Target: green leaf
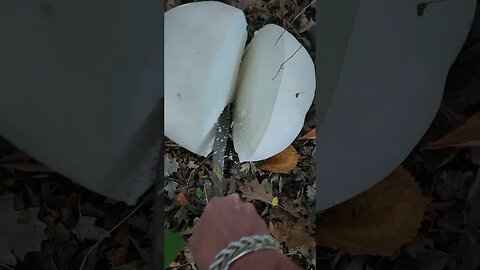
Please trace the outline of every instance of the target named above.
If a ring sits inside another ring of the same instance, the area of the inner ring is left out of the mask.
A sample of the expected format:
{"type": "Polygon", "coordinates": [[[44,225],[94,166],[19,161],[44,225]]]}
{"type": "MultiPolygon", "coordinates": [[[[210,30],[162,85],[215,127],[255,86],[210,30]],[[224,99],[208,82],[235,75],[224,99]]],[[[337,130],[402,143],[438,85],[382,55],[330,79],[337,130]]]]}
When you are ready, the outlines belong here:
{"type": "Polygon", "coordinates": [[[183,235],[184,234],[170,231],[164,231],[164,268],[167,268],[170,263],[178,256],[179,252],[183,249],[184,245],[183,235]]]}
{"type": "Polygon", "coordinates": [[[204,193],[203,189],[199,188],[197,188],[195,192],[197,197],[202,198],[206,197],[205,196],[205,193],[204,193]]]}
{"type": "Polygon", "coordinates": [[[139,270],[143,269],[142,266],[143,266],[142,261],[138,260],[135,260],[128,263],[121,265],[117,267],[113,267],[112,270],[139,270]]]}

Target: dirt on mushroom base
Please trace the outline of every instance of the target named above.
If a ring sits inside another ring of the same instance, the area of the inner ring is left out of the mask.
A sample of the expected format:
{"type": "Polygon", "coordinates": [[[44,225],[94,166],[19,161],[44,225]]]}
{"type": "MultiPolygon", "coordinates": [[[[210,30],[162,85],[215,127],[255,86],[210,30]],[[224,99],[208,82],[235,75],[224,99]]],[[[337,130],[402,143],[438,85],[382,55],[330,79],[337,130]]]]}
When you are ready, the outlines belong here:
{"type": "MultiPolygon", "coordinates": [[[[245,200],[253,202],[258,212],[270,226],[270,232],[282,243],[284,252],[293,260],[306,269],[315,269],[315,244],[314,240],[315,224],[315,140],[299,140],[291,144],[299,157],[297,164],[288,169],[289,173],[275,173],[260,169],[262,162],[240,164],[230,143],[230,154],[227,160],[227,171],[225,177],[228,193],[239,192],[245,200]],[[278,228],[284,228],[280,233],[278,228]]],[[[186,225],[186,238],[190,235],[193,224],[203,211],[208,199],[205,195],[205,186],[210,185],[211,160],[191,153],[165,138],[166,142],[165,159],[169,169],[166,177],[165,226],[171,230],[178,230],[186,225]]],[[[254,31],[269,23],[274,23],[285,28],[297,38],[315,60],[314,35],[315,6],[309,1],[274,1],[270,2],[242,0],[223,1],[244,11],[248,25],[248,43],[253,36],[254,31]]],[[[194,269],[194,261],[186,247],[174,263],[170,264],[172,269],[194,269]]],[[[303,130],[299,135],[303,135],[315,128],[315,105],[312,105],[307,115],[303,130]]],[[[166,10],[192,1],[165,1],[166,10]]]]}

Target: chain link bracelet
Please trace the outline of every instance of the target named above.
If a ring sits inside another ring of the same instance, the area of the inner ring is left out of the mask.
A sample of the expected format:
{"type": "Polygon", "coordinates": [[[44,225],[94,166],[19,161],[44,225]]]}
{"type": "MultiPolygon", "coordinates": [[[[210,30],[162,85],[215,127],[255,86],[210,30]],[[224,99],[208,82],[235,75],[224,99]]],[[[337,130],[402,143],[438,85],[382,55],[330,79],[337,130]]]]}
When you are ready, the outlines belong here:
{"type": "Polygon", "coordinates": [[[263,249],[270,249],[279,250],[280,247],[277,241],[270,235],[254,235],[241,238],[239,241],[233,242],[231,243],[217,255],[214,262],[210,265],[209,270],[228,270],[229,266],[235,261],[247,254],[263,249]]]}

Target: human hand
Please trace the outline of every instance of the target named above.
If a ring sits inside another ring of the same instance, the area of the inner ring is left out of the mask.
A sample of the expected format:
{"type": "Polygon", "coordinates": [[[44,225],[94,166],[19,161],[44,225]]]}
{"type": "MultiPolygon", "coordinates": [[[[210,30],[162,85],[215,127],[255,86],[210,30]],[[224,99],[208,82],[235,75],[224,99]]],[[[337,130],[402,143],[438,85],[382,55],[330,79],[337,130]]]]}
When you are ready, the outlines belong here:
{"type": "Polygon", "coordinates": [[[208,269],[218,253],[232,242],[234,242],[245,236],[269,234],[266,223],[257,213],[253,204],[243,202],[238,194],[233,194],[227,197],[216,197],[212,198],[204,210],[203,214],[194,226],[193,233],[189,241],[189,247],[196,261],[197,265],[200,270],[208,269]]]}

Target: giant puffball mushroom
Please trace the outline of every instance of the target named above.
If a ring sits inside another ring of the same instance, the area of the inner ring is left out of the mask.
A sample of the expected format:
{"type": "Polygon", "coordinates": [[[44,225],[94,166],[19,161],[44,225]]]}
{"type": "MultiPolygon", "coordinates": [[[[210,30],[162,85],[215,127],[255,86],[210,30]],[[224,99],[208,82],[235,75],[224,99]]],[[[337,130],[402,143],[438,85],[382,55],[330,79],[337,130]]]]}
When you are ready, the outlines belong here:
{"type": "Polygon", "coordinates": [[[384,178],[398,166],[418,142],[431,123],[440,105],[446,78],[449,70],[467,37],[475,13],[476,0],[448,1],[389,1],[377,0],[369,1],[349,0],[321,2],[319,8],[319,34],[322,39],[318,47],[319,67],[319,112],[317,128],[317,183],[316,208],[321,210],[342,202],[366,190],[384,178]]]}
{"type": "Polygon", "coordinates": [[[235,108],[233,122],[233,138],[235,149],[239,156],[240,161],[256,161],[268,158],[280,152],[292,143],[303,127],[305,116],[313,101],[315,90],[315,72],[313,62],[305,48],[297,41],[295,37],[277,25],[270,24],[261,28],[255,35],[252,41],[247,48],[243,59],[239,76],[239,83],[237,96],[235,102],[235,108]]]}
{"type": "Polygon", "coordinates": [[[241,161],[255,161],[268,158],[282,151],[292,143],[301,130],[305,116],[313,101],[315,89],[315,78],[313,62],[305,49],[289,32],[278,26],[271,24],[265,26],[257,31],[244,53],[246,38],[246,23],[243,11],[234,7],[218,2],[207,1],[178,6],[165,13],[165,136],[190,151],[203,156],[211,152],[215,133],[215,125],[220,115],[227,104],[234,102],[233,129],[233,140],[235,149],[241,161]],[[211,23],[211,17],[215,17],[215,23],[211,23]]]}
{"type": "Polygon", "coordinates": [[[60,1],[46,2],[28,1],[0,1],[0,135],[37,160],[80,185],[110,198],[133,204],[150,187],[157,173],[154,168],[161,158],[159,154],[162,136],[161,123],[161,91],[158,76],[163,64],[161,54],[162,37],[158,35],[158,26],[162,23],[158,13],[162,11],[162,4],[153,2],[149,5],[139,2],[120,0],[111,5],[92,0],[66,2],[60,1]]]}
{"type": "Polygon", "coordinates": [[[205,156],[212,151],[213,141],[215,134],[214,126],[226,105],[230,102],[235,89],[237,73],[247,37],[246,22],[243,11],[223,3],[206,1],[181,5],[170,10],[165,13],[164,28],[165,37],[164,45],[165,69],[164,73],[165,85],[165,112],[164,123],[166,136],[188,150],[200,155],[205,156]]]}

